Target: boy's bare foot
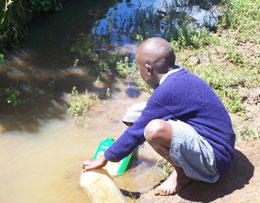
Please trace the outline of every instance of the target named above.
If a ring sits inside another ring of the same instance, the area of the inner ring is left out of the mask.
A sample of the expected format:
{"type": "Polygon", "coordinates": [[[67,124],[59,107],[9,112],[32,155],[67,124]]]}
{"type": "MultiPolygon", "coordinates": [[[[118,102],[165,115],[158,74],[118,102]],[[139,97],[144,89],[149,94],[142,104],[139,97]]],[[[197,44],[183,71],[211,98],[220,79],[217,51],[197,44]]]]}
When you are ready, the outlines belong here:
{"type": "Polygon", "coordinates": [[[168,178],[159,186],[155,189],[154,194],[156,195],[160,195],[164,196],[173,195],[181,191],[181,189],[192,181],[192,179],[188,178],[183,172],[177,173],[175,169],[168,178]]]}

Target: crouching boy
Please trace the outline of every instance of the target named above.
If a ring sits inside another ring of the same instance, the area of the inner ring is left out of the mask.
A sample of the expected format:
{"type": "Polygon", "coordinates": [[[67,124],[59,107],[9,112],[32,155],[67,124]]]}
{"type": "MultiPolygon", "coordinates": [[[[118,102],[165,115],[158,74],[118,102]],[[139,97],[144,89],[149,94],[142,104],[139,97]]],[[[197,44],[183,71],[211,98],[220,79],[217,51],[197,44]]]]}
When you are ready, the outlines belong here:
{"type": "Polygon", "coordinates": [[[136,53],[135,59],[141,75],[144,81],[155,90],[149,99],[139,118],[113,143],[111,147],[106,150],[103,156],[95,160],[87,160],[82,163],[83,171],[103,167],[107,161],[118,161],[125,157],[137,147],[146,141],[152,146],[154,150],[171,163],[175,169],[169,177],[159,186],[155,190],[155,194],[162,195],[171,195],[179,192],[182,188],[193,180],[202,181],[213,183],[217,181],[222,174],[231,166],[233,160],[235,135],[233,131],[230,118],[224,106],[210,86],[200,78],[181,67],[175,64],[175,56],[171,45],[165,40],[161,38],[150,38],[142,43],[139,47],[136,53]]]}

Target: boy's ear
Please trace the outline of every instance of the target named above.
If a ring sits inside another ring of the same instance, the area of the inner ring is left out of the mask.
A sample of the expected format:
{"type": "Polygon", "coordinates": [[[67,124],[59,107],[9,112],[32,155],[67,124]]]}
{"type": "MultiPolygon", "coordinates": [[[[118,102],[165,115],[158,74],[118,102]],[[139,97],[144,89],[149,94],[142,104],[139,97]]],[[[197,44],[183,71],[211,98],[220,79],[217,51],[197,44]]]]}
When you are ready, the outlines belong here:
{"type": "Polygon", "coordinates": [[[151,65],[147,64],[145,64],[145,67],[147,71],[147,72],[149,76],[152,72],[152,68],[151,65]]]}

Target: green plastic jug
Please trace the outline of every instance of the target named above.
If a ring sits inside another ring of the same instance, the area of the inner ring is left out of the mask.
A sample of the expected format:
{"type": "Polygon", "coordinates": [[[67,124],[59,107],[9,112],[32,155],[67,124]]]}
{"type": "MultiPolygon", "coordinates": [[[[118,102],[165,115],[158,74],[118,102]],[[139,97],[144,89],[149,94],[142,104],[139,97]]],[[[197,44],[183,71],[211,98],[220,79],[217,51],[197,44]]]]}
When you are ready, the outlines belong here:
{"type": "MultiPolygon", "coordinates": [[[[135,150],[126,157],[120,161],[118,162],[112,162],[108,161],[108,162],[104,168],[106,169],[111,176],[124,174],[128,168],[131,161],[133,157],[133,154],[137,151],[135,150]]],[[[101,142],[100,142],[99,146],[95,154],[93,159],[99,158],[98,157],[102,154],[104,154],[105,150],[111,146],[115,140],[114,138],[109,137],[101,142]]]]}

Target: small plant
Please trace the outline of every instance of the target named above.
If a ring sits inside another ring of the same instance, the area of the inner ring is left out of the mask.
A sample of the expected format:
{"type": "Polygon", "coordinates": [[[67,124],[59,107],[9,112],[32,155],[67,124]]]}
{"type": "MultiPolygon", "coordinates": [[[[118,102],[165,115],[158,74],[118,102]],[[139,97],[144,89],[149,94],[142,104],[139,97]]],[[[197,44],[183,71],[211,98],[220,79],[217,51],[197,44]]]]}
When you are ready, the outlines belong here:
{"type": "Polygon", "coordinates": [[[241,55],[237,49],[233,44],[229,43],[225,44],[224,46],[226,49],[226,59],[232,62],[237,65],[243,65],[244,63],[243,64],[243,59],[241,55]]]}
{"type": "Polygon", "coordinates": [[[4,55],[0,53],[0,64],[4,64],[4,55]]]}
{"type": "Polygon", "coordinates": [[[162,174],[161,178],[164,179],[168,177],[172,172],[174,169],[174,168],[171,163],[162,158],[160,159],[159,159],[154,163],[153,168],[158,168],[162,173],[162,174]]]}
{"type": "Polygon", "coordinates": [[[260,139],[260,133],[257,129],[251,128],[248,126],[248,123],[245,123],[239,126],[237,125],[234,125],[234,131],[237,137],[237,139],[245,141],[252,141],[250,140],[260,139]]]}
{"type": "Polygon", "coordinates": [[[72,93],[68,95],[70,100],[68,111],[73,117],[76,124],[81,124],[83,123],[87,128],[89,125],[89,118],[87,117],[87,113],[91,106],[100,101],[98,95],[96,94],[89,95],[88,92],[88,90],[86,88],[85,94],[81,95],[79,93],[75,86],[74,88],[73,86],[72,93]]]}
{"type": "Polygon", "coordinates": [[[107,88],[106,93],[106,97],[109,98],[110,98],[111,95],[110,88],[107,88]]]}
{"type": "Polygon", "coordinates": [[[73,67],[76,67],[78,65],[79,61],[78,57],[77,59],[76,57],[73,63],[73,67]]]}
{"type": "Polygon", "coordinates": [[[146,83],[141,77],[140,73],[135,62],[135,61],[130,62],[129,59],[129,57],[125,57],[124,60],[121,60],[118,62],[117,63],[116,69],[120,76],[124,78],[130,79],[133,83],[137,84],[138,88],[146,91],[150,93],[154,92],[153,91],[146,83]]]}
{"type": "Polygon", "coordinates": [[[6,88],[1,88],[2,95],[5,97],[6,97],[6,102],[13,105],[13,106],[17,106],[16,105],[24,103],[24,100],[18,98],[20,95],[21,97],[21,95],[20,91],[13,87],[10,87],[6,88]]]}
{"type": "Polygon", "coordinates": [[[129,57],[125,57],[124,60],[121,60],[117,62],[116,70],[118,71],[119,75],[120,76],[125,78],[129,77],[133,82],[136,80],[137,74],[137,67],[134,61],[132,63],[129,61],[129,57]]]}
{"type": "Polygon", "coordinates": [[[114,113],[115,112],[110,111],[106,113],[106,117],[110,119],[110,121],[115,121],[116,119],[114,113]]]}
{"type": "Polygon", "coordinates": [[[171,163],[167,162],[163,163],[163,166],[162,171],[166,178],[167,177],[168,177],[174,169],[171,163]]]}

